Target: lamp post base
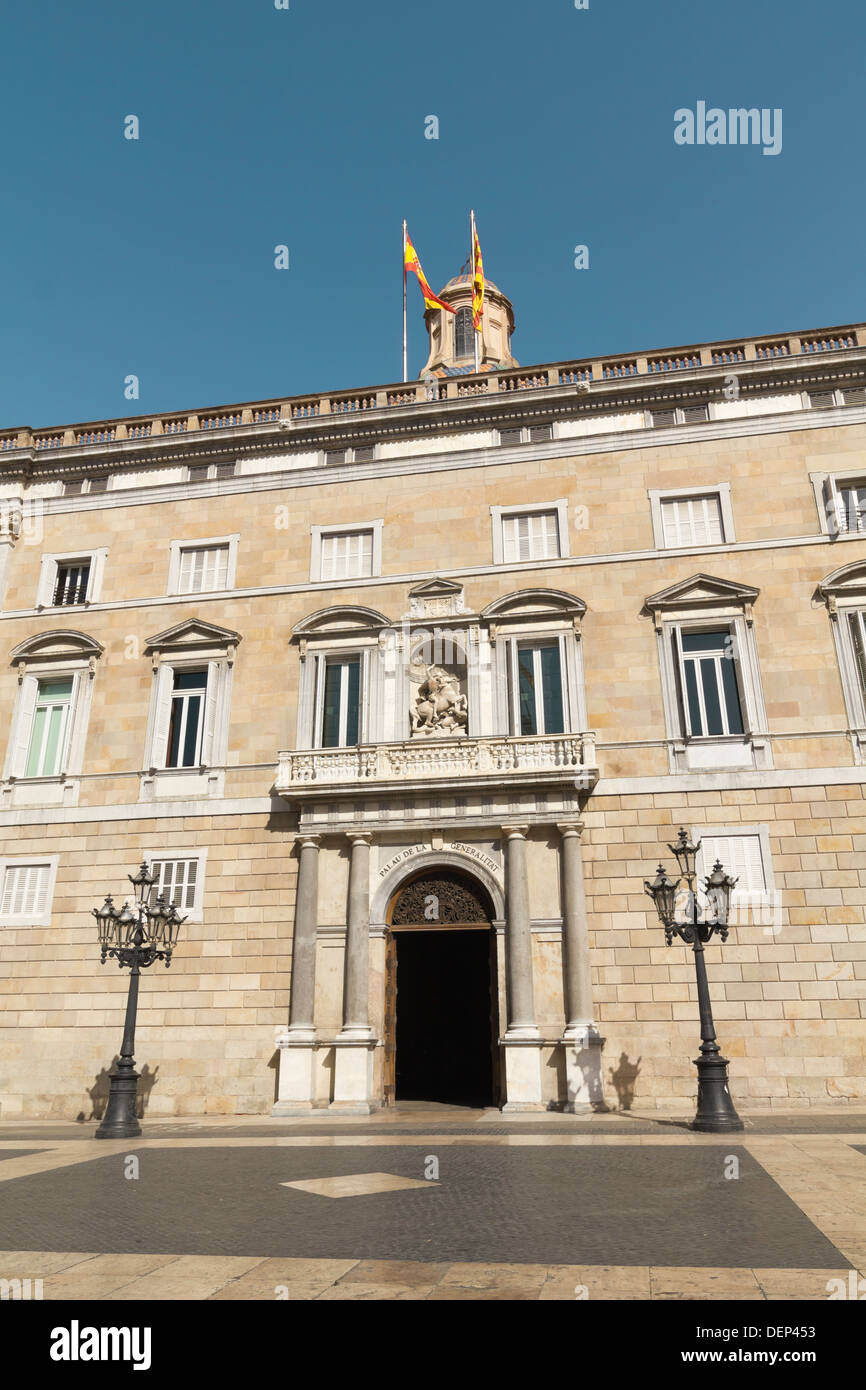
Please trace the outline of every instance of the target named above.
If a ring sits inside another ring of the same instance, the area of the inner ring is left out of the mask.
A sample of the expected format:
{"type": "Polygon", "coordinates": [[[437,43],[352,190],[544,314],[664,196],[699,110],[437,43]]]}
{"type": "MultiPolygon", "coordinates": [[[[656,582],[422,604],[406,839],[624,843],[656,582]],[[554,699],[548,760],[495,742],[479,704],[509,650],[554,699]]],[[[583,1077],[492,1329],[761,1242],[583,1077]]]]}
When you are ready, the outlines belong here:
{"type": "Polygon", "coordinates": [[[728,1060],[717,1053],[700,1057],[694,1061],[698,1071],[698,1092],[696,1113],[690,1129],[700,1132],[732,1132],[744,1130],[744,1124],[735,1110],[728,1086],[728,1060]]]}
{"type": "Polygon", "coordinates": [[[104,1118],[93,1136],[98,1139],[121,1139],[137,1137],[143,1133],[137,1119],[136,1113],[138,1073],[134,1069],[134,1062],[126,1065],[120,1063],[110,1074],[110,1085],[108,1102],[104,1118]]]}

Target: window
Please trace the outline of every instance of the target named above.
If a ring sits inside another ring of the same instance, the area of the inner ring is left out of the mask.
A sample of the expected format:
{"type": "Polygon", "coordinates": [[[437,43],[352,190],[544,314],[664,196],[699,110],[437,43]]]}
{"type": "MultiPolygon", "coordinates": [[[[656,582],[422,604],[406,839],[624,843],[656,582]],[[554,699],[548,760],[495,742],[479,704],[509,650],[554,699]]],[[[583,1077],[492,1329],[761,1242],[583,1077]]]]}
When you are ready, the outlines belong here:
{"type": "Polygon", "coordinates": [[[40,679],[31,729],[25,772],[25,777],[54,777],[63,771],[68,741],[72,708],[74,679],[70,677],[55,679],[40,679]]]}
{"type": "Polygon", "coordinates": [[[705,574],[698,574],[646,599],[644,612],[653,616],[658,647],[670,772],[688,772],[712,769],[772,767],[772,756],[754,630],[753,605],[760,592],[753,587],[705,574]]]}
{"type": "MultiPolygon", "coordinates": [[[[738,881],[731,895],[730,925],[763,925],[768,929],[778,924],[778,896],[775,891],[768,826],[760,825],[744,830],[735,827],[713,826],[710,834],[704,833],[705,827],[692,827],[693,838],[700,841],[697,869],[700,882],[711,873],[716,860],[720,861],[727,873],[738,881]]],[[[701,890],[698,894],[702,904],[707,900],[701,890]]]]}
{"type": "Polygon", "coordinates": [[[104,648],[85,634],[71,629],[46,630],[16,646],[11,655],[18,674],[18,688],[10,726],[4,768],[4,806],[53,806],[77,804],[79,784],[76,779],[82,770],[88,722],[98,662],[104,648]]]}
{"type": "Polygon", "coordinates": [[[456,312],[454,325],[455,343],[455,357],[459,359],[469,357],[474,357],[474,337],[473,314],[471,307],[462,307],[456,312]]]}
{"type": "Polygon", "coordinates": [[[206,547],[181,549],[179,593],[193,593],[212,592],[225,589],[228,571],[229,545],[219,545],[206,547]]]}
{"type": "Polygon", "coordinates": [[[51,907],[58,862],[58,856],[47,856],[43,859],[14,859],[0,860],[0,924],[7,926],[50,926],[51,907]]]}
{"type": "Polygon", "coordinates": [[[107,554],[106,547],[88,552],[81,551],[61,554],[47,554],[42,557],[36,604],[38,608],[69,607],[99,601],[107,554]]]}
{"type": "Polygon", "coordinates": [[[666,549],[730,543],[735,540],[729,483],[712,487],[676,490],[649,490],[654,540],[657,549],[666,549]]]}
{"type": "Polygon", "coordinates": [[[201,759],[204,708],[207,694],[208,672],[206,668],[202,670],[175,670],[173,674],[173,689],[165,766],[171,768],[199,766],[201,759]]]}
{"type": "Polygon", "coordinates": [[[145,853],[145,859],[155,880],[150,899],[153,904],[160,895],[168,906],[174,903],[179,913],[193,922],[202,921],[207,849],[185,850],[175,846],[164,849],[158,848],[145,853]]]}
{"type": "Polygon", "coordinates": [[[651,414],[652,426],[657,428],[669,427],[677,424],[677,411],[673,408],[667,409],[654,409],[651,414]]]}
{"type": "Polygon", "coordinates": [[[86,598],[90,574],[90,561],[88,559],[77,562],[58,564],[53,596],[53,606],[72,606],[84,602],[86,598]]]}
{"type": "Polygon", "coordinates": [[[558,518],[555,511],[513,515],[503,519],[504,560],[507,564],[526,560],[559,558],[558,518]]]}
{"type": "Polygon", "coordinates": [[[172,594],[218,593],[233,588],[235,583],[239,534],[228,536],[203,538],[192,541],[171,541],[169,549],[169,571],[167,593],[172,594]]]}
{"type": "Polygon", "coordinates": [[[855,762],[861,765],[866,759],[866,563],[857,561],[836,571],[821,582],[818,589],[827,605],[843,692],[849,735],[855,762]]]}
{"type": "Polygon", "coordinates": [[[215,479],[221,479],[235,476],[236,470],[236,461],[232,460],[209,465],[205,464],[190,465],[188,469],[188,482],[195,483],[215,479]]]}
{"type": "Polygon", "coordinates": [[[552,439],[552,427],[549,423],[548,424],[534,425],[529,427],[529,438],[530,442],[540,442],[552,439]]]}
{"type": "Polygon", "coordinates": [[[720,502],[717,494],[710,494],[700,497],[686,497],[666,499],[661,504],[665,548],[671,548],[699,544],[721,543],[724,539],[723,534],[720,502]]]}
{"type": "Polygon", "coordinates": [[[866,481],[840,486],[837,490],[838,503],[836,520],[838,530],[847,533],[866,532],[866,481]]]}
{"type": "Polygon", "coordinates": [[[330,582],[381,575],[382,570],[382,543],[383,521],[379,519],[350,526],[312,526],[311,531],[311,582],[330,582]]]}
{"type": "Polygon", "coordinates": [[[500,445],[507,446],[512,446],[522,442],[522,429],[519,427],[511,427],[499,430],[499,439],[500,445]]]}
{"type": "Polygon", "coordinates": [[[846,613],[854,658],[854,662],[860,687],[861,695],[866,704],[866,613],[861,609],[850,610],[846,613]]]}
{"type": "Polygon", "coordinates": [[[321,747],[337,747],[357,744],[359,740],[360,713],[361,661],[360,654],[343,657],[328,657],[323,660],[321,676],[320,738],[319,742],[321,747]]]}
{"type": "Polygon", "coordinates": [[[491,513],[493,524],[493,558],[495,564],[511,564],[565,558],[569,555],[568,532],[568,499],[558,499],[550,503],[533,506],[491,506],[491,513]]]}
{"type": "Polygon", "coordinates": [[[581,599],[560,591],[539,588],[522,590],[497,599],[481,612],[482,624],[488,628],[492,649],[493,719],[495,732],[512,736],[555,735],[579,732],[587,730],[582,649],[579,635],[586,606],[581,599]]]}
{"type": "MultiPolygon", "coordinates": [[[[298,711],[296,745],[300,750],[365,745],[382,740],[406,738],[407,707],[386,690],[386,650],[395,651],[383,639],[393,626],[386,616],[374,610],[358,606],[338,605],[319,610],[304,619],[293,628],[292,643],[297,646],[299,663],[298,711]]],[[[402,687],[408,700],[408,681],[402,687]]]]}
{"type": "Polygon", "coordinates": [[[512,688],[515,707],[514,732],[525,735],[564,733],[562,668],[559,642],[554,640],[546,642],[512,642],[512,688]]]}
{"type": "Polygon", "coordinates": [[[330,533],[322,538],[321,561],[321,577],[323,581],[338,579],[364,577],[372,575],[373,537],[372,530],[330,533]]]}
{"type": "Polygon", "coordinates": [[[216,626],[199,618],[191,618],[148,640],[144,651],[155,659],[155,678],[146,732],[140,800],[150,800],[163,796],[220,796],[228,751],[232,671],[240,634],[216,626]]]}
{"type": "Polygon", "coordinates": [[[734,639],[730,628],[702,632],[684,631],[677,626],[671,635],[678,651],[687,728],[692,737],[740,734],[744,732],[742,712],[735,668],[734,639]]]}
{"type": "Polygon", "coordinates": [[[150,899],[152,906],[160,896],[167,906],[174,904],[181,913],[192,909],[195,904],[199,862],[197,858],[190,859],[171,859],[153,860],[150,865],[151,875],[157,879],[153,887],[150,899]]]}

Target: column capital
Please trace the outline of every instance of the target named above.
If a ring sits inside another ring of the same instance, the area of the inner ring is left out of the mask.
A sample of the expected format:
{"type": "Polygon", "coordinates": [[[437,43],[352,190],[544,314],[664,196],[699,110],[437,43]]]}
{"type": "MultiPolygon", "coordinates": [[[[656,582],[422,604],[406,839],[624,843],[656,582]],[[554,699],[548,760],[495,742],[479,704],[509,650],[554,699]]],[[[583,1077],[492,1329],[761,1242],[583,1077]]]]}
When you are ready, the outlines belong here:
{"type": "Polygon", "coordinates": [[[519,838],[524,839],[528,836],[529,827],[528,823],[518,823],[514,824],[501,825],[501,833],[507,838],[519,838]]]}
{"type": "Polygon", "coordinates": [[[308,846],[319,848],[321,843],[322,836],[318,833],[304,833],[296,834],[296,842],[302,848],[308,846]]]}
{"type": "Polygon", "coordinates": [[[585,822],[579,820],[571,822],[557,822],[557,828],[563,838],[574,836],[582,839],[582,834],[585,828],[585,822]]]}
{"type": "Polygon", "coordinates": [[[346,837],[351,844],[361,843],[369,846],[373,840],[373,831],[365,830],[367,831],[352,831],[346,832],[346,837]]]}

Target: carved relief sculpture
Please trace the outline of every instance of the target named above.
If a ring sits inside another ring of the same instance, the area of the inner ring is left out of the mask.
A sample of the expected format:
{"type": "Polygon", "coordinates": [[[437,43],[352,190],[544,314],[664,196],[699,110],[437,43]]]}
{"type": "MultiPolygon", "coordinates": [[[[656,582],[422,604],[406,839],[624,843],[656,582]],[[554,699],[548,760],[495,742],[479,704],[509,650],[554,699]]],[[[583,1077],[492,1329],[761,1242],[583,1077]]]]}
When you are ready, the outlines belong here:
{"type": "Polygon", "coordinates": [[[459,677],[436,665],[425,665],[410,712],[411,734],[438,734],[453,737],[467,734],[468,710],[466,696],[459,691],[459,677]]]}

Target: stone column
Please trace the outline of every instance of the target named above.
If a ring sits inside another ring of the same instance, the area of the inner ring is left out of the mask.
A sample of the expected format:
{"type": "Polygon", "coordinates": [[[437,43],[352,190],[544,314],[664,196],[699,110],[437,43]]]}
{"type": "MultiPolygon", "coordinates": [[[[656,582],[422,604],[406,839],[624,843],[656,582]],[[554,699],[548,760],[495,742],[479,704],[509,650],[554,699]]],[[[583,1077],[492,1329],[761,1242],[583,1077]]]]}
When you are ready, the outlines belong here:
{"type": "Polygon", "coordinates": [[[506,911],[505,947],[507,1018],[507,1027],[503,1042],[505,1055],[506,1095],[504,1110],[542,1110],[541,1052],[542,1040],[535,1022],[533,987],[531,925],[526,853],[528,825],[506,825],[501,830],[505,843],[506,911]]]}
{"type": "Polygon", "coordinates": [[[351,833],[348,837],[351,848],[344,972],[343,1017],[342,1029],[335,1042],[334,1097],[330,1108],[350,1113],[371,1113],[372,1068],[375,1040],[369,1022],[370,918],[370,851],[371,835],[367,833],[351,833]]]}
{"type": "Polygon", "coordinates": [[[313,1109],[314,1083],[314,1066],[316,1035],[314,1022],[316,937],[318,922],[318,877],[320,836],[305,834],[299,837],[299,855],[292,954],[290,1017],[287,1031],[276,1038],[279,1050],[278,1097],[271,1114],[307,1113],[313,1109]]]}
{"type": "Polygon", "coordinates": [[[601,1055],[603,1043],[594,1022],[588,928],[581,842],[583,823],[578,821],[558,825],[562,840],[561,853],[563,913],[563,954],[566,1024],[562,1040],[565,1051],[567,1092],[566,1109],[572,1112],[604,1107],[601,1055]]]}

